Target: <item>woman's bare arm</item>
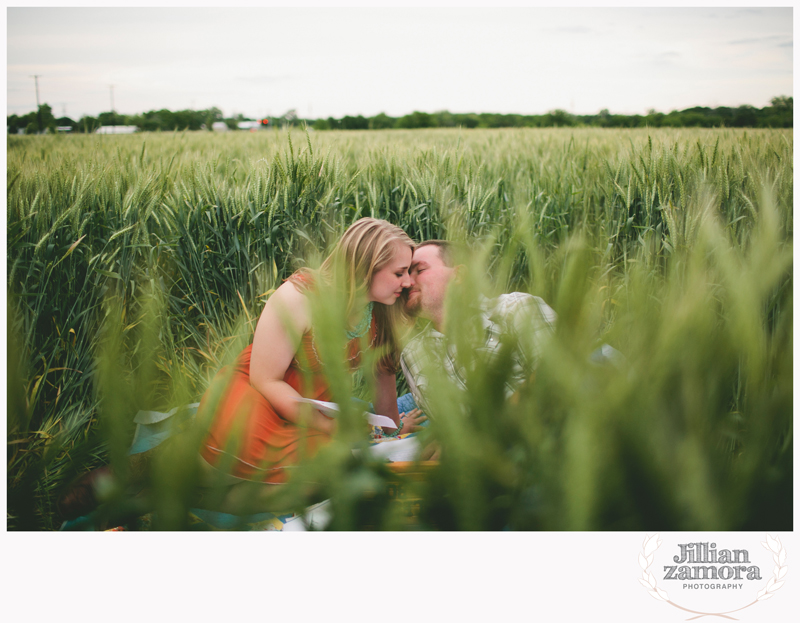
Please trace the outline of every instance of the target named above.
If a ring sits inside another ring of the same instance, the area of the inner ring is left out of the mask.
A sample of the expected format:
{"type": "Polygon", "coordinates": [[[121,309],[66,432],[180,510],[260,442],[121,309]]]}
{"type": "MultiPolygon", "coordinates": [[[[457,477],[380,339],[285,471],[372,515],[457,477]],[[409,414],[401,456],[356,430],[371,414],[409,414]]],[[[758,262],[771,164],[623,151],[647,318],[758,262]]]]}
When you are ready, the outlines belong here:
{"type": "Polygon", "coordinates": [[[334,422],[319,412],[295,400],[301,395],[283,380],[299,347],[303,334],[310,329],[310,313],[307,297],[290,282],[284,282],[268,300],[259,319],[254,336],[250,368],[250,384],[265,397],[280,416],[289,421],[299,424],[303,423],[326,432],[333,432],[334,422]]]}
{"type": "Polygon", "coordinates": [[[400,421],[400,418],[397,407],[396,379],[395,375],[378,371],[375,372],[376,389],[376,394],[374,402],[374,406],[377,414],[386,416],[390,418],[398,425],[400,421]]]}

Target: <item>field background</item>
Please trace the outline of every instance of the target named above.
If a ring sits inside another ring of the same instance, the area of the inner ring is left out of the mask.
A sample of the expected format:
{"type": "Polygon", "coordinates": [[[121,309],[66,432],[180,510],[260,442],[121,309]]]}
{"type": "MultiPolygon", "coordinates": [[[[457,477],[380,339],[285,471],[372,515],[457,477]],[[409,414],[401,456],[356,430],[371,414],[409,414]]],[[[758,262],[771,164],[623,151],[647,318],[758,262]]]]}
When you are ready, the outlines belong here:
{"type": "MultiPolygon", "coordinates": [[[[473,247],[464,297],[521,289],[543,297],[560,314],[556,338],[541,359],[536,381],[513,405],[499,401],[495,390],[508,370],[477,368],[466,404],[470,418],[457,417],[459,397],[443,392],[441,413],[429,432],[449,448],[438,469],[422,481],[405,483],[422,508],[413,527],[445,529],[654,530],[784,530],[792,527],[792,340],[793,134],[791,130],[442,129],[353,132],[160,133],[125,136],[9,136],[7,145],[8,337],[8,529],[57,529],[54,505],[59,490],[76,475],[110,460],[122,469],[136,410],[169,408],[197,400],[213,374],[247,342],[263,303],[280,281],[302,264],[313,265],[351,222],[363,216],[382,217],[402,227],[417,241],[437,237],[468,241],[473,247]],[[626,356],[624,369],[599,368],[588,361],[591,351],[606,342],[626,356]]],[[[391,476],[381,465],[354,459],[348,450],[356,438],[346,432],[298,477],[316,486],[289,486],[279,502],[285,511],[331,498],[337,529],[410,527],[403,510],[384,493],[391,476]]],[[[190,448],[178,448],[155,473],[154,503],[163,528],[185,528],[192,474],[180,467],[190,448]]],[[[340,382],[334,390],[342,397],[352,390],[340,382]]]]}

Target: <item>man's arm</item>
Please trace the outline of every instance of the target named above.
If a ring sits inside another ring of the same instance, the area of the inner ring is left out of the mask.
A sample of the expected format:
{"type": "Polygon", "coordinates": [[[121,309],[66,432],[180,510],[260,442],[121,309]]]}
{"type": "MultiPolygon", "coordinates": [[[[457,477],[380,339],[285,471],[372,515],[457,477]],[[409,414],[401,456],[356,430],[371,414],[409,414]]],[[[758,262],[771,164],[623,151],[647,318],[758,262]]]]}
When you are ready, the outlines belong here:
{"type": "Polygon", "coordinates": [[[540,356],[546,342],[553,334],[557,317],[556,312],[541,298],[528,294],[515,292],[507,295],[503,295],[502,312],[505,330],[518,341],[521,362],[526,373],[533,373],[537,365],[540,356]]]}
{"type": "Polygon", "coordinates": [[[417,338],[408,344],[401,354],[400,359],[401,368],[410,391],[418,407],[427,414],[429,413],[428,405],[425,397],[428,387],[428,380],[422,371],[422,362],[421,360],[423,353],[421,346],[421,341],[417,338]]]}

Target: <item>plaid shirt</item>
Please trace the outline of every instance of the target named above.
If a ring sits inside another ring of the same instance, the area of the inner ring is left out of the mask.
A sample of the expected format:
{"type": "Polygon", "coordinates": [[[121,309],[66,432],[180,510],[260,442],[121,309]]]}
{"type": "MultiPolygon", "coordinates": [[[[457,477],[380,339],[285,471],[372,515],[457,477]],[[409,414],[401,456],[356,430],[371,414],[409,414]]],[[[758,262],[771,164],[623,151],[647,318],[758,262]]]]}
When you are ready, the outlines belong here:
{"type": "MultiPolygon", "coordinates": [[[[502,345],[501,336],[506,335],[518,341],[519,346],[512,353],[513,371],[505,386],[505,393],[508,398],[527,380],[534,369],[545,339],[552,334],[557,314],[541,298],[523,293],[516,292],[502,295],[494,299],[483,299],[479,310],[484,332],[482,344],[476,344],[474,350],[478,357],[490,363],[496,358],[502,345]]],[[[422,411],[429,414],[429,406],[426,396],[431,389],[426,367],[435,365],[444,370],[459,389],[466,391],[466,370],[458,363],[455,345],[448,342],[443,334],[430,327],[412,339],[403,350],[400,358],[401,366],[411,392],[417,404],[422,411]]]]}

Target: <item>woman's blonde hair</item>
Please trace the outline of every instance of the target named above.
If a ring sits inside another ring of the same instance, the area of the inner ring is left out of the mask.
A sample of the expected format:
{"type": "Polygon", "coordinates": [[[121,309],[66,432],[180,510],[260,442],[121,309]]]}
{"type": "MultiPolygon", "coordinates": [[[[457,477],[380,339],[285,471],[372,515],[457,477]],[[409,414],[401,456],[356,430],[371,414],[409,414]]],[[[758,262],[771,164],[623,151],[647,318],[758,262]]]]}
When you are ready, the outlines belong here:
{"type": "MultiPolygon", "coordinates": [[[[413,253],[416,244],[403,229],[384,220],[367,217],[358,220],[348,228],[319,269],[319,276],[327,282],[344,284],[348,315],[353,310],[358,294],[368,292],[375,274],[389,264],[395,254],[394,243],[399,242],[409,247],[413,253]]],[[[400,323],[409,321],[409,317],[402,302],[389,306],[376,302],[373,307],[376,326],[376,336],[374,346],[385,353],[378,366],[385,372],[396,372],[399,344],[397,328],[400,323]]]]}

